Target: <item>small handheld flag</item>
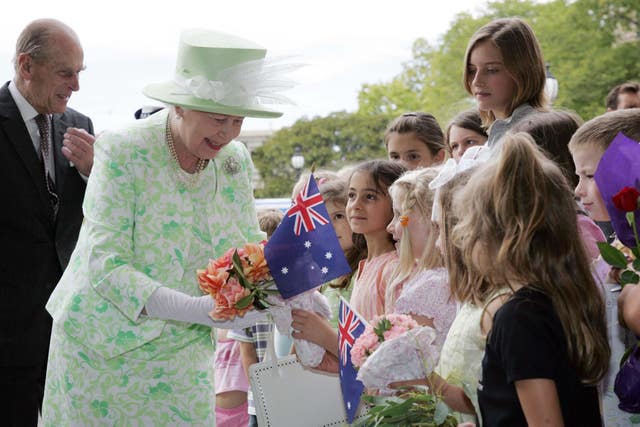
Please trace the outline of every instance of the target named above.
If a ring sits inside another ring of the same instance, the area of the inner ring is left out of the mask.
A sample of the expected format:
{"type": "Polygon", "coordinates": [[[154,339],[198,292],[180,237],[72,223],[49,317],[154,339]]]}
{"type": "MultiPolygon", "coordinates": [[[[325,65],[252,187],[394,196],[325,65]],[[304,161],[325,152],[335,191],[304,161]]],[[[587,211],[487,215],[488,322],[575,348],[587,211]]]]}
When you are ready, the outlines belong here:
{"type": "Polygon", "coordinates": [[[314,177],[311,173],[309,178],[301,192],[297,195],[282,221],[265,246],[265,257],[272,276],[282,297],[287,299],[339,277],[351,271],[331,222],[314,177]]]}
{"type": "Polygon", "coordinates": [[[366,325],[366,321],[359,316],[342,297],[340,298],[338,331],[339,347],[339,370],[340,380],[344,404],[347,415],[347,421],[351,424],[356,414],[364,388],[364,385],[357,378],[357,372],[351,361],[351,356],[350,352],[356,339],[364,332],[366,325]]]}

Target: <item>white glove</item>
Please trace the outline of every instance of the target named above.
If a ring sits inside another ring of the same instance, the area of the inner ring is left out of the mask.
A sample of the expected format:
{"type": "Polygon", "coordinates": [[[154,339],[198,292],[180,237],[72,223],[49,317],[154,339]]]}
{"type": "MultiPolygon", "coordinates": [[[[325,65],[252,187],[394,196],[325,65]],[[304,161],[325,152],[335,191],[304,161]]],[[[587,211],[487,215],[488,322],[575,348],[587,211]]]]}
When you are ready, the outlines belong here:
{"type": "Polygon", "coordinates": [[[148,316],[164,320],[172,320],[199,324],[211,327],[226,329],[240,329],[252,326],[259,321],[263,321],[267,319],[267,312],[253,310],[248,312],[242,317],[237,317],[232,320],[217,321],[212,319],[209,314],[213,309],[214,301],[210,295],[206,295],[197,297],[188,295],[178,291],[165,287],[159,287],[147,300],[145,307],[148,316]]]}

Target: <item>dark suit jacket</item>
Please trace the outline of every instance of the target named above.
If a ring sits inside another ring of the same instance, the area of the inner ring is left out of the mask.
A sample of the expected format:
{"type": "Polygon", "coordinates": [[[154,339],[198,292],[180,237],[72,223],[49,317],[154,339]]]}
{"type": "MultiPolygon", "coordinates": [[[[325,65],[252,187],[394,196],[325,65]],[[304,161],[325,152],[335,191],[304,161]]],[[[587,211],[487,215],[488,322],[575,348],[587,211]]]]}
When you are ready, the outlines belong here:
{"type": "Polygon", "coordinates": [[[46,362],[51,326],[51,319],[44,307],[52,291],[57,284],[75,246],[82,220],[82,204],[86,184],[76,169],[72,167],[61,151],[64,132],[68,126],[83,128],[93,134],[93,125],[89,118],[69,108],[62,114],[54,114],[52,122],[52,134],[54,149],[56,188],[60,199],[57,215],[55,219],[46,188],[43,168],[21,115],[9,91],[7,82],[0,90],[0,367],[21,366],[34,366],[46,362]]]}

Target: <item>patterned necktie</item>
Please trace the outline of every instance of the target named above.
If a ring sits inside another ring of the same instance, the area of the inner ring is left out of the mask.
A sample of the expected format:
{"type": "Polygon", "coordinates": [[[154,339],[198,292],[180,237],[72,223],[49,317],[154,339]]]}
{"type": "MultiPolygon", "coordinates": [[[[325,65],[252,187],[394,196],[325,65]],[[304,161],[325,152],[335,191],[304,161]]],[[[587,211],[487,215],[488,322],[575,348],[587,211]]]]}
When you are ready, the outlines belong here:
{"type": "Polygon", "coordinates": [[[46,186],[54,212],[54,217],[57,212],[59,199],[56,190],[52,177],[53,171],[51,170],[49,160],[50,152],[49,141],[50,129],[48,115],[38,114],[35,119],[40,133],[40,144],[41,158],[44,169],[46,186]]]}

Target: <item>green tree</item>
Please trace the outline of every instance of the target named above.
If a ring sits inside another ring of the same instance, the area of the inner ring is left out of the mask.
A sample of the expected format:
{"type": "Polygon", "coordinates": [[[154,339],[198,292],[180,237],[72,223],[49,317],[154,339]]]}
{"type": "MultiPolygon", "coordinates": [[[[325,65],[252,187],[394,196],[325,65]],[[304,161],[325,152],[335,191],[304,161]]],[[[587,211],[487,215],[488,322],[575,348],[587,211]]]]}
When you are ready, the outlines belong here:
{"type": "Polygon", "coordinates": [[[318,168],[338,169],[346,164],[360,160],[385,156],[382,140],[383,130],[390,120],[405,111],[426,111],[434,114],[443,128],[455,114],[474,105],[474,101],[466,92],[462,83],[465,51],[470,38],[475,31],[490,20],[502,17],[520,16],[532,26],[540,42],[545,59],[559,83],[559,95],[553,106],[575,111],[586,120],[604,112],[606,95],[612,87],[624,81],[640,79],[640,0],[554,0],[546,2],[527,0],[502,0],[488,3],[484,12],[477,17],[464,12],[455,16],[448,30],[434,44],[418,38],[413,44],[411,59],[404,63],[401,72],[387,83],[362,85],[358,98],[359,107],[356,113],[337,112],[325,117],[298,120],[291,128],[279,130],[265,145],[254,153],[254,160],[264,180],[264,187],[256,192],[259,197],[288,196],[296,175],[289,161],[296,144],[301,146],[308,166],[315,163],[318,168]]]}
{"type": "Polygon", "coordinates": [[[506,0],[488,3],[485,12],[476,18],[467,13],[460,13],[454,19],[448,31],[433,46],[420,38],[414,43],[411,60],[404,64],[403,71],[388,84],[363,85],[358,97],[360,114],[386,113],[398,114],[410,110],[428,111],[435,115],[443,126],[451,117],[474,104],[462,85],[463,62],[467,44],[474,31],[490,20],[503,17],[518,16],[526,20],[533,28],[540,42],[545,60],[551,67],[561,89],[554,106],[574,110],[586,120],[604,112],[604,99],[611,88],[620,82],[640,79],[640,28],[638,23],[640,0],[558,0],[547,2],[506,0]]]}
{"type": "Polygon", "coordinates": [[[622,1],[583,0],[570,3],[563,14],[562,2],[557,1],[543,6],[547,16],[555,18],[555,23],[540,21],[538,32],[546,59],[552,64],[554,74],[558,79],[560,87],[559,96],[556,105],[571,109],[577,112],[585,119],[589,119],[604,112],[606,95],[612,87],[622,82],[640,79],[640,36],[637,18],[640,7],[640,0],[622,1]]]}
{"type": "Polygon", "coordinates": [[[296,173],[290,161],[296,145],[301,147],[307,170],[313,165],[320,169],[338,170],[344,166],[368,159],[386,157],[386,152],[382,141],[384,132],[390,117],[382,114],[372,115],[361,115],[343,112],[335,112],[326,117],[298,120],[290,127],[279,130],[262,146],[252,153],[253,160],[262,177],[263,187],[256,190],[256,197],[289,197],[296,178],[296,173]]]}

